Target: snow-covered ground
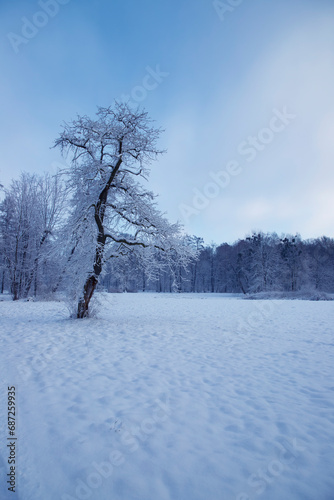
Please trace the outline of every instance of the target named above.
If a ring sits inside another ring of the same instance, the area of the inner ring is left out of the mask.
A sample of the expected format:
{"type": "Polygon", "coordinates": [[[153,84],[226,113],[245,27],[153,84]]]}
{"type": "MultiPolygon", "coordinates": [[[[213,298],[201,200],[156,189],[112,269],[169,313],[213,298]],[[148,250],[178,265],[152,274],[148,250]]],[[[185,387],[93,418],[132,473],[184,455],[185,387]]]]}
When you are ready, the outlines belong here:
{"type": "Polygon", "coordinates": [[[196,295],[121,294],[101,296],[101,308],[97,318],[86,320],[68,320],[68,312],[62,303],[0,302],[0,356],[1,392],[0,421],[1,439],[0,462],[0,498],[22,500],[256,500],[334,500],[334,494],[334,334],[334,302],[284,301],[249,301],[218,295],[196,295]],[[17,494],[7,492],[7,386],[15,386],[17,393],[17,494]]]}

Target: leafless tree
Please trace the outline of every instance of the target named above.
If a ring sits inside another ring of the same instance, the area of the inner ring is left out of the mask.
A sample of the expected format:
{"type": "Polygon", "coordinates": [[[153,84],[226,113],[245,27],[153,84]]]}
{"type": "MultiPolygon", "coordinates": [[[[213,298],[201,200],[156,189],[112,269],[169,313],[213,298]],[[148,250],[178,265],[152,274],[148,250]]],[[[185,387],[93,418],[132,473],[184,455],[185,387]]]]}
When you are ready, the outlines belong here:
{"type": "MultiPolygon", "coordinates": [[[[82,272],[77,271],[78,283],[82,282],[82,289],[78,298],[77,317],[82,318],[89,315],[89,304],[95,290],[105,262],[110,258],[116,258],[131,252],[136,248],[148,249],[146,257],[152,255],[149,250],[154,248],[164,253],[167,260],[169,255],[177,253],[180,264],[185,266],[192,254],[180,243],[181,237],[179,224],[170,224],[157,209],[152,192],[144,188],[140,180],[146,180],[149,173],[149,165],[164,151],[158,150],[157,143],[161,130],[154,127],[146,112],[139,110],[134,111],[126,104],[120,104],[116,102],[114,107],[98,108],[96,120],[83,115],[65,126],[55,145],[60,147],[64,155],[70,155],[71,168],[66,171],[68,187],[72,193],[72,211],[69,219],[68,228],[75,243],[70,252],[77,254],[77,263],[81,265],[82,272]]],[[[76,262],[73,257],[72,266],[76,262]]]]}

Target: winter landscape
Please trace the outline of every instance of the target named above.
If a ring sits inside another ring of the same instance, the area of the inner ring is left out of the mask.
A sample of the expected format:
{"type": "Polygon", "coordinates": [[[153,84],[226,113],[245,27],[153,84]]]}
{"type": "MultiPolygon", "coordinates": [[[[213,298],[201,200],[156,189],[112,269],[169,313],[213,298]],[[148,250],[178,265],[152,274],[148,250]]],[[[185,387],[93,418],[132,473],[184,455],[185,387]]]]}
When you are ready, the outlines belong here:
{"type": "Polygon", "coordinates": [[[334,65],[334,7],[331,0],[288,0],[245,2],[238,0],[214,0],[195,4],[189,0],[163,2],[39,0],[35,3],[19,0],[0,4],[2,74],[0,80],[3,98],[1,123],[0,204],[0,500],[334,500],[334,204],[334,65]]]}

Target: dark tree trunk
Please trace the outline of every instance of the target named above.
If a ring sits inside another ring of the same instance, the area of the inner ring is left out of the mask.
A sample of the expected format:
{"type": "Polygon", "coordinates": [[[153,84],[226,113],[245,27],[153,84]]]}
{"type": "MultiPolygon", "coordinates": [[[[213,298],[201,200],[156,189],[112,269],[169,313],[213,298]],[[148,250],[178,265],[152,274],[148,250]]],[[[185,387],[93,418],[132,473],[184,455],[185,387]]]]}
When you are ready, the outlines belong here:
{"type": "Polygon", "coordinates": [[[99,234],[97,240],[98,242],[95,253],[94,268],[93,267],[94,272],[88,277],[84,285],[83,294],[78,303],[77,318],[81,319],[89,316],[89,312],[88,308],[91,299],[98,283],[98,279],[102,271],[103,253],[106,239],[104,235],[99,234]]]}
{"type": "Polygon", "coordinates": [[[197,275],[197,260],[193,266],[193,273],[191,285],[191,292],[193,293],[195,292],[195,288],[197,275]]]}
{"type": "Polygon", "coordinates": [[[89,316],[89,312],[88,308],[91,299],[98,283],[98,279],[102,271],[103,261],[103,256],[106,239],[103,228],[101,223],[100,227],[100,231],[97,237],[97,245],[95,251],[95,256],[94,261],[93,272],[87,279],[84,286],[83,294],[78,303],[77,318],[81,319],[89,316]]]}
{"type": "Polygon", "coordinates": [[[78,303],[77,318],[81,319],[89,316],[89,304],[94,292],[98,282],[97,278],[93,275],[87,279],[87,280],[84,286],[84,289],[83,296],[79,301],[78,303]]]}
{"type": "Polygon", "coordinates": [[[215,289],[214,271],[213,260],[213,259],[212,258],[211,265],[211,272],[210,281],[211,289],[211,293],[214,293],[215,289]]]}
{"type": "Polygon", "coordinates": [[[13,297],[13,301],[15,301],[19,299],[19,293],[18,291],[19,285],[17,281],[16,276],[14,276],[14,281],[13,281],[11,290],[13,297]]]}
{"type": "Polygon", "coordinates": [[[2,294],[4,293],[5,277],[5,270],[3,270],[2,275],[1,291],[1,295],[2,294]]]}

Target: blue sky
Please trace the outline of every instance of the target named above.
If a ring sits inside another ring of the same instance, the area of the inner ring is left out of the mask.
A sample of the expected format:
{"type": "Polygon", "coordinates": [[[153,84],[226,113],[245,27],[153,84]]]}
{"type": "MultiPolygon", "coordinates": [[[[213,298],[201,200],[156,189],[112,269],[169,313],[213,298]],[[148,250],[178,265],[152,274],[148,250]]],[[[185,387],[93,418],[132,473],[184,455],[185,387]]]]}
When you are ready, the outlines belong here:
{"type": "Polygon", "coordinates": [[[1,139],[0,181],[6,186],[24,170],[32,172],[54,171],[63,161],[56,150],[50,149],[63,121],[70,121],[77,113],[92,115],[98,106],[107,106],[127,95],[136,103],[141,104],[165,131],[161,139],[161,146],[168,153],[153,165],[149,185],[159,195],[158,204],[173,222],[179,218],[188,233],[203,236],[206,242],[231,242],[253,230],[299,233],[305,238],[325,235],[334,237],[334,7],[333,0],[222,0],[215,5],[212,0],[142,0],[89,1],[84,0],[18,1],[0,3],[1,49],[1,139]]]}

